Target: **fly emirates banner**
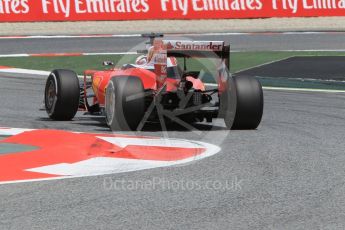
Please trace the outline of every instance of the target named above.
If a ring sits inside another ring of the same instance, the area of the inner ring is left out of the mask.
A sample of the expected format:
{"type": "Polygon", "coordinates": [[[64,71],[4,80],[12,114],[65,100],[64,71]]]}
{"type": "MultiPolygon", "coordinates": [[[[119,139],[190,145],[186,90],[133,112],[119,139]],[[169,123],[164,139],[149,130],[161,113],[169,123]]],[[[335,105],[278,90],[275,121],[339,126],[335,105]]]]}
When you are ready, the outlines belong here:
{"type": "Polygon", "coordinates": [[[254,18],[277,17],[297,17],[320,16],[345,16],[345,0],[0,0],[0,21],[6,22],[15,21],[69,21],[92,20],[136,20],[159,19],[210,19],[233,18],[254,18]]]}

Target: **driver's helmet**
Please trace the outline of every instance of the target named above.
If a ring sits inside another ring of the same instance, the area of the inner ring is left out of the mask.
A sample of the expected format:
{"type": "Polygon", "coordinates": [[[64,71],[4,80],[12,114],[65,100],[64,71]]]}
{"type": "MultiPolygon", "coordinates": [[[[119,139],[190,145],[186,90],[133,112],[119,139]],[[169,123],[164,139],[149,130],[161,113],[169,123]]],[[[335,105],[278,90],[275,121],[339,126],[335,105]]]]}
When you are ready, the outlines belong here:
{"type": "Polygon", "coordinates": [[[148,59],[146,55],[142,55],[138,57],[135,62],[136,65],[146,65],[148,63],[148,59]]]}
{"type": "MultiPolygon", "coordinates": [[[[140,56],[136,59],[135,64],[136,65],[148,68],[153,67],[154,63],[153,61],[154,53],[154,46],[151,46],[148,50],[148,54],[146,55],[142,55],[140,56]]],[[[174,67],[178,65],[177,59],[174,57],[169,57],[167,60],[167,67],[174,67]]]]}

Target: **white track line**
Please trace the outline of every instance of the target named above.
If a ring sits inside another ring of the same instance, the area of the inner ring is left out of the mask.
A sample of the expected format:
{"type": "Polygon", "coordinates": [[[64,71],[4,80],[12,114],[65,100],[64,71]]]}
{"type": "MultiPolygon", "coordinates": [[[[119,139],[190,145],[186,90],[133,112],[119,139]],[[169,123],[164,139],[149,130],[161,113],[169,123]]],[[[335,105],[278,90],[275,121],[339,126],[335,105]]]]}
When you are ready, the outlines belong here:
{"type": "Polygon", "coordinates": [[[108,53],[82,53],[82,55],[87,56],[105,55],[136,55],[139,53],[135,52],[112,52],[108,53]]]}
{"type": "MultiPolygon", "coordinates": [[[[297,88],[278,87],[263,87],[264,90],[268,90],[285,91],[290,91],[307,92],[313,92],[330,93],[345,93],[345,90],[333,90],[321,89],[297,88]]],[[[211,87],[216,87],[219,85],[212,83],[207,83],[204,85],[211,87]]]]}
{"type": "Polygon", "coordinates": [[[137,37],[141,37],[141,34],[127,34],[117,35],[107,34],[103,35],[101,34],[99,35],[44,35],[22,36],[0,36],[0,39],[51,39],[70,38],[124,38],[137,37]]]}
{"type": "MultiPolygon", "coordinates": [[[[338,50],[340,49],[335,50],[329,49],[307,49],[305,50],[273,50],[263,51],[266,52],[345,52],[345,49],[342,49],[338,50]]],[[[313,56],[311,55],[302,55],[305,56],[313,56]]],[[[243,52],[249,52],[247,51],[240,51],[243,52]]],[[[263,52],[261,51],[256,51],[259,52],[263,52]]]]}
{"type": "Polygon", "coordinates": [[[27,54],[1,54],[0,56],[1,58],[12,57],[28,57],[31,55],[27,54]]]}
{"type": "Polygon", "coordinates": [[[39,54],[0,54],[0,58],[15,57],[47,57],[45,56],[54,57],[62,57],[67,56],[65,57],[72,56],[93,56],[100,55],[98,56],[113,55],[135,55],[139,53],[135,52],[108,52],[106,53],[77,53],[79,54],[73,53],[57,53],[39,54]]]}
{"type": "Polygon", "coordinates": [[[33,70],[17,68],[10,68],[6,69],[0,69],[0,74],[1,72],[4,73],[9,73],[24,74],[28,74],[44,76],[48,76],[50,73],[49,71],[33,70]]]}
{"type": "MultiPolygon", "coordinates": [[[[327,32],[323,31],[297,32],[292,31],[288,32],[225,32],[203,33],[180,33],[170,34],[168,33],[165,35],[170,36],[214,36],[245,35],[253,36],[254,35],[261,35],[265,36],[272,35],[292,35],[315,34],[344,34],[345,32],[341,32],[331,31],[327,32]]],[[[0,36],[0,39],[49,39],[70,38],[108,38],[106,37],[113,38],[137,38],[141,37],[141,34],[87,34],[85,35],[22,35],[4,36],[0,36]]]]}
{"type": "Polygon", "coordinates": [[[294,88],[276,87],[263,87],[263,89],[268,90],[273,90],[286,91],[290,91],[307,92],[313,92],[330,93],[345,93],[345,90],[335,90],[317,89],[299,88],[294,88]]]}

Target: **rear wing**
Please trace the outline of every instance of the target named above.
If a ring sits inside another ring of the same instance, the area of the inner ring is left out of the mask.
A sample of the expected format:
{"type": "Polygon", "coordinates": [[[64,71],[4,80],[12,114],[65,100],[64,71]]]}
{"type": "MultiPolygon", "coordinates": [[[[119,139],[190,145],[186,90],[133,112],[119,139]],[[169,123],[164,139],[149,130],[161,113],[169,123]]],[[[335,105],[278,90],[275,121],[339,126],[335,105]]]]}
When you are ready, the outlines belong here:
{"type": "Polygon", "coordinates": [[[225,45],[224,41],[199,41],[177,40],[162,40],[163,46],[167,51],[167,57],[179,57],[194,58],[192,57],[199,58],[219,58],[223,60],[229,69],[230,63],[229,64],[230,56],[230,45],[225,45]]]}
{"type": "MultiPolygon", "coordinates": [[[[164,34],[158,33],[151,33],[149,34],[142,34],[142,37],[150,39],[146,44],[151,46],[155,46],[155,44],[159,43],[163,43],[165,47],[164,48],[162,44],[162,48],[167,50],[168,56],[181,57],[214,57],[214,53],[220,58],[224,59],[228,59],[230,52],[230,45],[225,45],[224,41],[200,41],[178,40],[163,40],[164,34]]],[[[141,53],[146,53],[145,51],[141,53]]]]}
{"type": "Polygon", "coordinates": [[[159,87],[163,85],[165,80],[167,77],[167,62],[169,57],[183,57],[186,64],[186,58],[217,58],[221,60],[220,65],[220,69],[230,69],[230,45],[226,46],[223,41],[199,41],[177,40],[168,40],[154,39],[153,44],[153,48],[152,61],[154,64],[155,72],[158,77],[157,80],[157,84],[159,87]]]}

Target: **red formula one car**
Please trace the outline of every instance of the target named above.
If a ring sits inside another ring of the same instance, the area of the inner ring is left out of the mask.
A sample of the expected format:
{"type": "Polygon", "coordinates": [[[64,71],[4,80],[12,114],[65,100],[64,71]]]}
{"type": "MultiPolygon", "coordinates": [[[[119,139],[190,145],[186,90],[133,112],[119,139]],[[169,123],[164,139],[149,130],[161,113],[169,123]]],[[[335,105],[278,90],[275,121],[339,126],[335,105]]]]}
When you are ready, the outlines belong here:
{"type": "Polygon", "coordinates": [[[226,45],[221,41],[163,40],[152,35],[151,40],[151,45],[146,56],[139,57],[135,64],[127,64],[119,68],[113,67],[113,63],[108,61],[103,64],[112,67],[103,71],[95,70],[86,70],[84,74],[84,80],[81,84],[77,74],[72,71],[59,69],[52,71],[47,80],[45,91],[45,107],[49,117],[55,120],[72,120],[78,110],[86,110],[89,114],[105,115],[106,122],[112,130],[141,130],[147,122],[175,122],[186,127],[190,127],[190,123],[206,121],[211,123],[214,118],[223,118],[228,129],[256,129],[261,121],[263,110],[263,95],[262,88],[257,79],[246,76],[231,76],[229,69],[230,46],[226,45]],[[217,84],[210,86],[202,82],[206,75],[216,80],[217,84]],[[204,64],[206,59],[212,59],[211,64],[204,64]]]}

